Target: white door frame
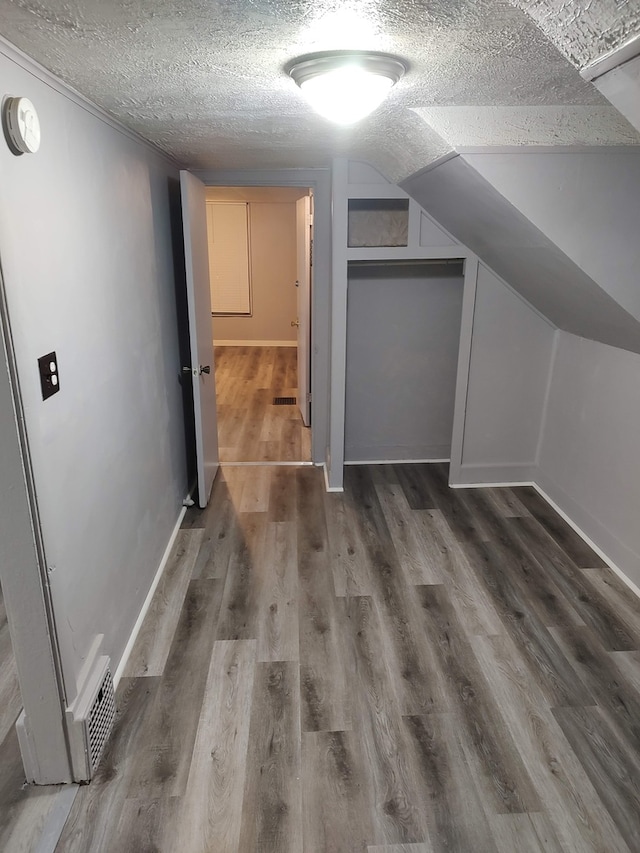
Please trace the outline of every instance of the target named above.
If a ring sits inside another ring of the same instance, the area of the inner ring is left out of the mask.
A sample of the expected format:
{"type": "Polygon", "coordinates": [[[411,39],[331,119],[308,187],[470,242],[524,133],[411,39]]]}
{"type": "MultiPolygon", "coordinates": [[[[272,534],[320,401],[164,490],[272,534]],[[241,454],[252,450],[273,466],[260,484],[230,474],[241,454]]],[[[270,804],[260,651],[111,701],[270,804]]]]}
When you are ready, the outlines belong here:
{"type": "Polygon", "coordinates": [[[310,389],[311,331],[312,245],[312,215],[311,211],[312,195],[306,195],[296,201],[296,297],[297,319],[298,407],[305,427],[311,426],[310,413],[311,409],[309,395],[310,389]],[[305,357],[301,368],[301,355],[305,357]]]}
{"type": "Polygon", "coordinates": [[[27,781],[39,784],[49,784],[73,781],[64,722],[66,701],[54,615],[51,600],[48,574],[22,405],[3,281],[0,273],[0,428],[3,438],[0,448],[0,468],[3,478],[3,487],[0,491],[0,576],[23,705],[20,729],[20,745],[27,781]]]}
{"type": "Polygon", "coordinates": [[[316,464],[327,463],[329,431],[329,404],[331,317],[331,169],[283,169],[279,170],[196,171],[192,172],[207,186],[265,186],[310,188],[314,193],[314,229],[313,274],[311,317],[311,386],[313,413],[312,440],[312,461],[316,464]]]}

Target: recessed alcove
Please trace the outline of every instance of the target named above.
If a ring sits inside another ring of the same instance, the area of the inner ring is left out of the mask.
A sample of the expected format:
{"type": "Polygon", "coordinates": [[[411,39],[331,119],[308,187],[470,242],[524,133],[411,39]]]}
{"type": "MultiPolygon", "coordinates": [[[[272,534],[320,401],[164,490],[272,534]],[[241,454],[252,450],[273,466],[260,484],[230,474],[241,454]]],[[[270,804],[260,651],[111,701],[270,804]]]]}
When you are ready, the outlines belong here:
{"type": "Polygon", "coordinates": [[[404,247],[408,246],[409,230],[409,198],[351,198],[348,202],[348,248],[371,247],[404,247]]]}

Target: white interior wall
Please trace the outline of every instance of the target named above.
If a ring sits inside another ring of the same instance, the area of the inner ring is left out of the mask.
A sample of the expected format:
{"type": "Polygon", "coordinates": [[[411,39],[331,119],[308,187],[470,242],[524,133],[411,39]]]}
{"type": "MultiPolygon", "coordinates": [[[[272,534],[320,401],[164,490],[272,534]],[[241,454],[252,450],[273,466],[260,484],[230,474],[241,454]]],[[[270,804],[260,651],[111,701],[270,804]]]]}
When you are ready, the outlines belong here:
{"type": "Polygon", "coordinates": [[[640,265],[640,242],[637,237],[640,214],[640,149],[631,146],[627,149],[613,149],[538,153],[534,151],[464,154],[463,158],[530,222],[633,317],[640,320],[640,291],[637,272],[640,265]]]}
{"type": "Polygon", "coordinates": [[[542,439],[536,481],[545,492],[627,577],[640,587],[640,526],[637,521],[640,504],[640,455],[638,451],[638,424],[640,420],[640,355],[560,332],[550,389],[547,413],[542,439]]]}
{"type": "Polygon", "coordinates": [[[460,483],[527,481],[531,479],[536,460],[553,352],[555,329],[481,262],[479,266],[471,339],[471,355],[467,390],[460,483]]]}
{"type": "Polygon", "coordinates": [[[3,142],[0,146],[0,247],[41,520],[68,701],[76,697],[88,653],[101,633],[115,670],[175,526],[186,489],[184,430],[181,399],[169,199],[178,174],[168,162],[69,95],[52,79],[5,56],[0,56],[4,91],[30,98],[41,116],[42,144],[38,154],[15,157],[3,142]],[[54,349],[58,354],[61,392],[42,402],[36,358],[54,349]]]}

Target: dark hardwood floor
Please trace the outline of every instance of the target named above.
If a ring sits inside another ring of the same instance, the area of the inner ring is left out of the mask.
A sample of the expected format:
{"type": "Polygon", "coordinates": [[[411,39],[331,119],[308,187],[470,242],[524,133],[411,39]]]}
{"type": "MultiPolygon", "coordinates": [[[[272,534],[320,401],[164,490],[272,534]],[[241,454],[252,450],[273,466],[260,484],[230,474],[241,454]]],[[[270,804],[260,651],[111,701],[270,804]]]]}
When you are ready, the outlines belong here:
{"type": "Polygon", "coordinates": [[[559,851],[606,853],[640,850],[640,602],[532,489],[449,490],[444,465],[348,467],[344,494],[325,494],[321,472],[314,468],[225,468],[218,476],[209,508],[190,511],[118,692],[120,718],[95,782],[79,791],[57,852],[148,851],[239,853],[384,853],[559,851]]]}
{"type": "Polygon", "coordinates": [[[216,346],[215,351],[215,367],[220,461],[224,463],[240,462],[311,461],[311,429],[304,427],[297,404],[285,405],[273,405],[274,397],[297,397],[297,347],[246,347],[216,346]]]}

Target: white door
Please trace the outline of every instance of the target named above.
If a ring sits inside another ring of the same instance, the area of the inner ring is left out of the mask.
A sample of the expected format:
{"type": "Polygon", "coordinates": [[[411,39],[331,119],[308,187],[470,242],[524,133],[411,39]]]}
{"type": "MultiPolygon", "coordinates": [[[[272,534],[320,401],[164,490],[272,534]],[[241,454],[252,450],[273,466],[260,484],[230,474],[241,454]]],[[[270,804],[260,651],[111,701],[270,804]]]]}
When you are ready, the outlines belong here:
{"type": "Polygon", "coordinates": [[[310,426],[310,357],[311,319],[310,315],[311,297],[311,248],[312,230],[311,197],[306,196],[296,201],[297,255],[297,345],[298,394],[298,402],[304,425],[310,426]]]}
{"type": "Polygon", "coordinates": [[[181,171],[180,175],[185,254],[191,365],[195,419],[198,494],[198,501],[200,508],[207,505],[215,476],[219,466],[212,324],[206,213],[206,193],[204,184],[187,171],[181,171]]]}

